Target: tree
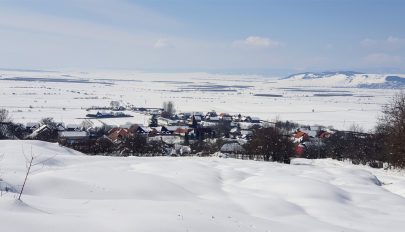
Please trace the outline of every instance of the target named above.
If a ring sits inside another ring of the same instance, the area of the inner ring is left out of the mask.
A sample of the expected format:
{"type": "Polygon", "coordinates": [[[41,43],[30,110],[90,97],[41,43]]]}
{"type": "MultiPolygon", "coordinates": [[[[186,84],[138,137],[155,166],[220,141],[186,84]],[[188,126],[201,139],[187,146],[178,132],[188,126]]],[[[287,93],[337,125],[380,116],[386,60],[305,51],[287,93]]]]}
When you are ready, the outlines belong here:
{"type": "Polygon", "coordinates": [[[382,115],[378,120],[376,132],[377,134],[381,134],[383,138],[384,150],[387,156],[387,162],[391,163],[393,166],[400,167],[405,167],[405,92],[402,92],[395,95],[389,103],[383,106],[382,115]]]}
{"type": "Polygon", "coordinates": [[[0,109],[0,139],[7,139],[9,132],[9,126],[11,123],[11,118],[9,115],[9,114],[8,110],[4,109],[0,109]]]}
{"type": "Polygon", "coordinates": [[[294,153],[293,144],[288,137],[283,135],[279,129],[271,127],[266,128],[260,128],[255,130],[252,138],[244,147],[247,153],[251,157],[262,158],[266,161],[270,161],[284,162],[288,163],[290,158],[294,153]]]}
{"type": "Polygon", "coordinates": [[[40,169],[34,170],[32,169],[36,166],[42,165],[42,166],[48,161],[54,158],[55,157],[51,157],[46,159],[39,160],[40,157],[39,156],[35,156],[32,152],[32,147],[30,156],[26,157],[23,150],[23,152],[26,162],[26,168],[25,177],[21,188],[19,193],[18,200],[21,200],[22,195],[26,185],[29,175],[35,171],[37,171],[40,169]]]}
{"type": "Polygon", "coordinates": [[[11,116],[10,118],[8,110],[4,109],[0,109],[0,123],[6,123],[11,122],[11,116]]]}
{"type": "Polygon", "coordinates": [[[111,101],[110,104],[111,109],[115,110],[120,108],[120,102],[118,101],[111,101]]]}
{"type": "Polygon", "coordinates": [[[135,133],[134,135],[128,136],[123,139],[121,151],[122,149],[124,153],[128,153],[132,155],[138,155],[146,153],[148,149],[147,137],[146,136],[135,133]]]}
{"type": "Polygon", "coordinates": [[[171,101],[167,101],[169,102],[164,102],[163,104],[163,108],[162,117],[168,118],[172,117],[175,113],[175,107],[173,102],[171,101]]]}

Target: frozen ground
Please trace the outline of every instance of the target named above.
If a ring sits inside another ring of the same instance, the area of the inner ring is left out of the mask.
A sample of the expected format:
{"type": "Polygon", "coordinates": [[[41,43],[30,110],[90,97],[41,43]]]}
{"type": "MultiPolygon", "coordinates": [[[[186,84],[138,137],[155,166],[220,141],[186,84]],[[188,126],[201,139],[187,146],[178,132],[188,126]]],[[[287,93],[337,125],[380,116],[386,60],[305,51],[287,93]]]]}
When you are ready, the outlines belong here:
{"type": "Polygon", "coordinates": [[[341,232],[380,231],[401,232],[405,226],[405,178],[402,174],[356,166],[331,160],[294,160],[295,165],[227,159],[187,157],[181,158],[159,157],[151,158],[86,156],[54,144],[37,141],[0,141],[1,152],[4,156],[0,162],[2,186],[9,185],[18,189],[23,180],[25,167],[24,153],[37,155],[36,161],[45,161],[43,165],[37,165],[28,180],[23,202],[16,201],[14,193],[3,194],[0,198],[0,219],[1,231],[42,231],[203,231],[318,231],[322,232],[331,231],[341,232]]]}
{"type": "MultiPolygon", "coordinates": [[[[29,122],[38,121],[42,118],[48,116],[54,117],[56,121],[63,121],[67,123],[80,123],[87,112],[83,109],[92,106],[108,106],[112,100],[130,104],[140,107],[161,107],[163,102],[169,100],[174,102],[178,112],[191,111],[211,111],[248,114],[272,121],[278,118],[284,120],[291,120],[308,124],[321,124],[327,126],[331,125],[339,129],[347,129],[354,123],[362,126],[366,129],[373,128],[381,108],[397,90],[387,89],[369,89],[355,88],[355,85],[365,83],[381,83],[381,77],[377,75],[371,75],[366,79],[358,78],[349,82],[339,75],[328,79],[303,80],[295,78],[282,80],[259,76],[233,75],[198,73],[166,74],[127,72],[38,72],[6,71],[2,70],[0,74],[0,107],[9,109],[15,121],[20,122],[29,122]]],[[[102,122],[117,125],[128,123],[146,124],[148,119],[143,115],[132,113],[135,118],[106,119],[102,122]]],[[[99,120],[92,120],[99,124],[99,120]]]]}

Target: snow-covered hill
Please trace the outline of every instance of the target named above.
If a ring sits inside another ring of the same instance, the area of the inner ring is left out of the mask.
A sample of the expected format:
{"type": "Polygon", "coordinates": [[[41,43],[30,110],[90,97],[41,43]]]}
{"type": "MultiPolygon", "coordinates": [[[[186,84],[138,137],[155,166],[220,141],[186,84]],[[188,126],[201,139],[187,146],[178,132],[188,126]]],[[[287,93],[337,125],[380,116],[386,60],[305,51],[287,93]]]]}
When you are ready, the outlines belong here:
{"type": "Polygon", "coordinates": [[[405,88],[405,75],[397,74],[367,74],[358,72],[348,71],[340,71],[336,72],[309,72],[294,74],[287,77],[280,79],[286,81],[292,81],[295,83],[300,83],[306,85],[317,86],[340,87],[346,87],[369,88],[405,88]]]}
{"type": "Polygon", "coordinates": [[[37,161],[44,164],[35,166],[33,174],[29,177],[23,202],[15,201],[15,193],[7,193],[0,197],[0,219],[1,231],[78,231],[252,231],[391,231],[402,231],[405,226],[405,197],[405,177],[384,171],[371,169],[331,160],[295,160],[294,165],[229,159],[186,157],[182,158],[158,157],[153,158],[86,156],[54,144],[36,141],[0,141],[1,152],[4,156],[0,162],[2,185],[15,186],[17,192],[24,176],[25,162],[24,155],[35,154],[37,161]]]}

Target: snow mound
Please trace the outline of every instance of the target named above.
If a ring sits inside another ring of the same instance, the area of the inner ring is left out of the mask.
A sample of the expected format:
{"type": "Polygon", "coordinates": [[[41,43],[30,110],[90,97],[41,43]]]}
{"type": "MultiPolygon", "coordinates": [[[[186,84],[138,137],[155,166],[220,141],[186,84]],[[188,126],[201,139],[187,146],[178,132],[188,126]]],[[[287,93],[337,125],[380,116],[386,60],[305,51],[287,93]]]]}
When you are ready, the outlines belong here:
{"type": "Polygon", "coordinates": [[[42,165],[29,176],[22,202],[15,200],[16,193],[8,193],[0,197],[0,223],[3,231],[47,231],[51,228],[58,231],[241,231],[390,231],[402,231],[405,225],[405,198],[398,194],[404,190],[405,177],[329,159],[321,160],[294,159],[292,165],[211,157],[204,158],[192,157],[120,157],[86,156],[55,144],[33,141],[0,141],[4,158],[0,163],[3,181],[18,189],[24,179],[25,161],[20,147],[31,147],[44,157],[50,157],[52,162],[42,165]]]}

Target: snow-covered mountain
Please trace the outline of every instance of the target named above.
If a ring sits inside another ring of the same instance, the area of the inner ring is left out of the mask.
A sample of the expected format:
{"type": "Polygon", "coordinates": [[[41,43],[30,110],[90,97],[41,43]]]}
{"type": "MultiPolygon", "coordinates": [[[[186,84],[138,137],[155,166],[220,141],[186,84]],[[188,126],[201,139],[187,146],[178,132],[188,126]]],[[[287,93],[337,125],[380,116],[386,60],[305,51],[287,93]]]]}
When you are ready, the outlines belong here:
{"type": "Polygon", "coordinates": [[[341,71],[331,72],[311,72],[299,73],[288,76],[281,79],[281,81],[292,81],[297,84],[302,85],[320,86],[341,87],[373,88],[405,88],[405,74],[368,74],[359,72],[349,71],[341,71]]]}

